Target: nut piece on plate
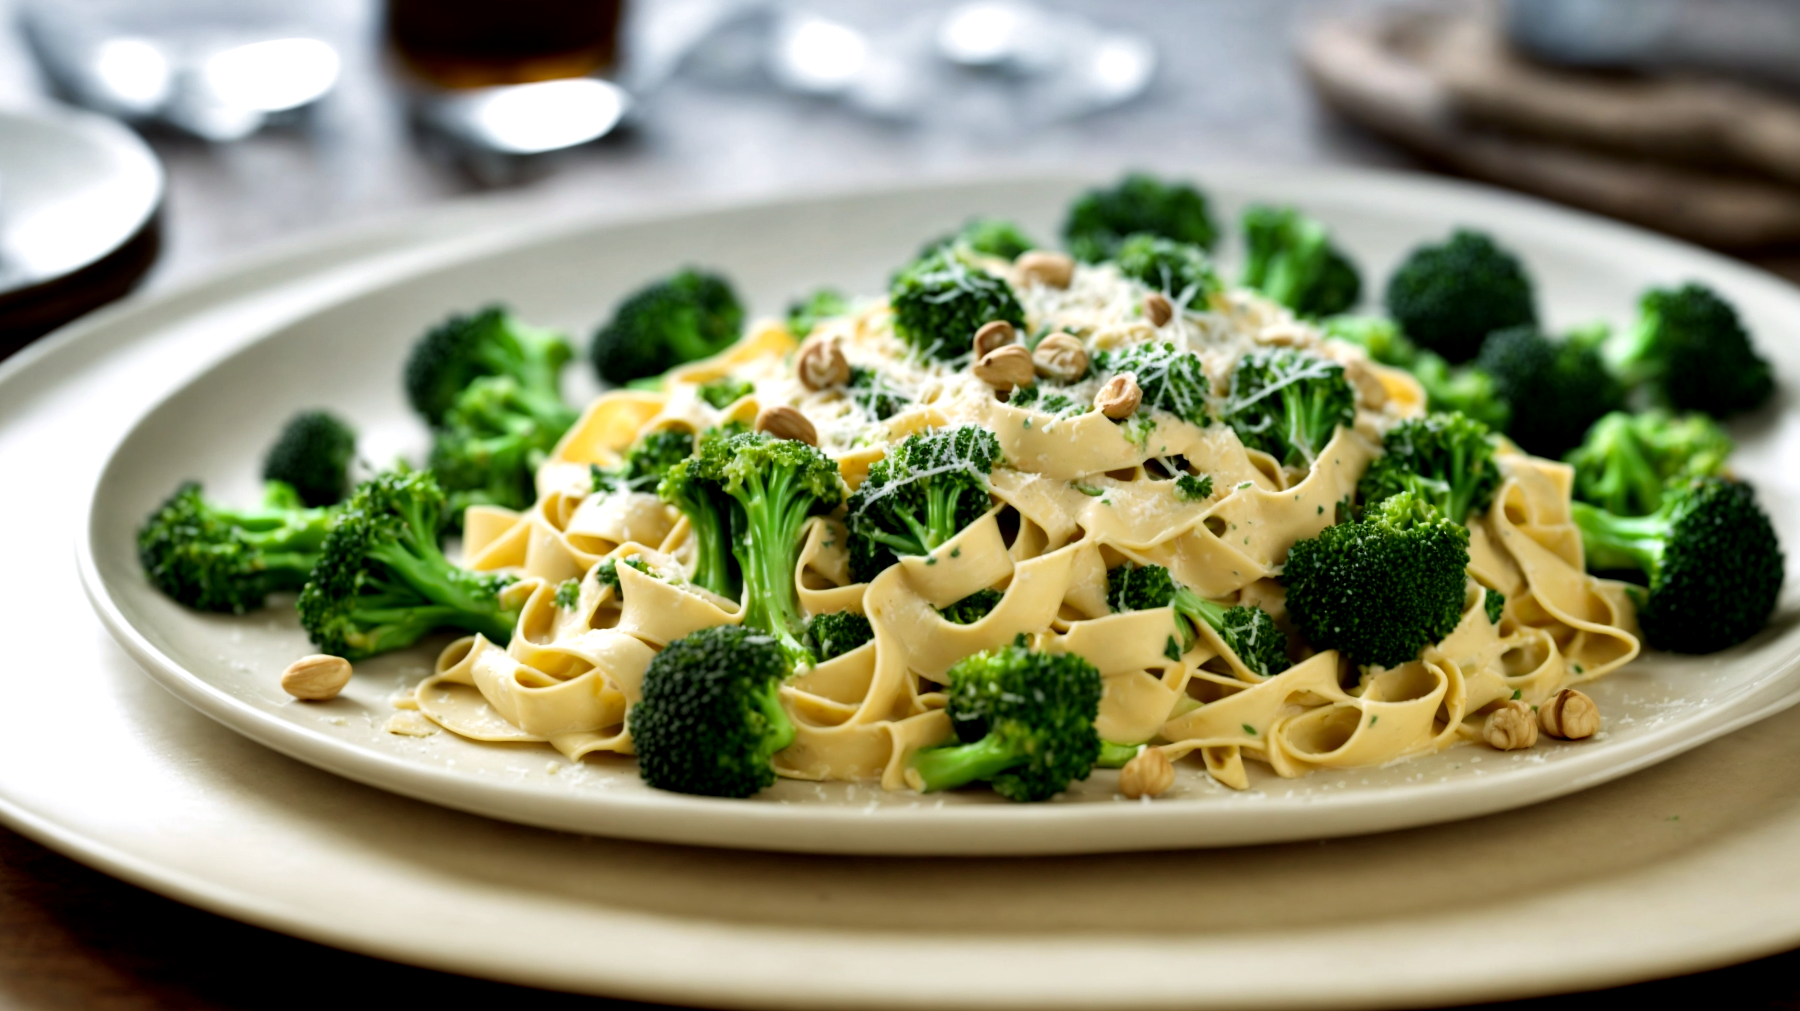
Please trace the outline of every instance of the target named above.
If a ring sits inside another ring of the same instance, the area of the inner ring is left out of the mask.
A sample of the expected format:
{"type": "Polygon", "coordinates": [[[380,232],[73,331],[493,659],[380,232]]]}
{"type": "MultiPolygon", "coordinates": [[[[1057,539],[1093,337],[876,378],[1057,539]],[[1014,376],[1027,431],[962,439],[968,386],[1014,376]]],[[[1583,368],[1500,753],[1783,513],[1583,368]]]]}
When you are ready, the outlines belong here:
{"type": "Polygon", "coordinates": [[[1009,392],[1016,387],[1031,385],[1035,382],[1035,367],[1030,352],[1017,343],[996,348],[980,357],[972,367],[973,374],[979,379],[1001,392],[1009,392]]]}
{"type": "Polygon", "coordinates": [[[762,409],[755,421],[755,431],[766,433],[778,439],[797,441],[816,447],[818,443],[817,429],[803,414],[794,408],[784,405],[776,405],[762,409]]]}
{"type": "Polygon", "coordinates": [[[282,674],[280,684],[284,691],[298,699],[313,701],[325,701],[335,698],[352,678],[353,669],[349,661],[334,655],[316,654],[303,657],[290,665],[282,674]]]}
{"type": "Polygon", "coordinates": [[[1051,251],[1033,250],[1022,254],[1015,260],[1015,265],[1020,274],[1029,280],[1059,289],[1066,289],[1071,282],[1075,263],[1071,256],[1051,251]]]}
{"type": "Polygon", "coordinates": [[[1151,323],[1155,327],[1159,328],[1165,325],[1173,318],[1174,312],[1173,306],[1165,296],[1158,292],[1152,292],[1143,298],[1142,307],[1144,315],[1151,323]]]}
{"type": "Polygon", "coordinates": [[[1539,721],[1543,731],[1550,736],[1567,740],[1585,739],[1597,733],[1600,725],[1600,718],[1597,706],[1590,697],[1575,689],[1562,689],[1551,700],[1538,708],[1539,721]]]}
{"type": "Polygon", "coordinates": [[[1173,765],[1160,748],[1148,745],[1122,768],[1119,781],[1119,789],[1127,798],[1155,797],[1168,790],[1173,784],[1175,776],[1173,765]]]}
{"type": "Polygon", "coordinates": [[[1088,372],[1089,356],[1078,338],[1066,333],[1057,333],[1043,337],[1031,355],[1037,374],[1065,383],[1076,382],[1088,372]]]}
{"type": "Polygon", "coordinates": [[[972,346],[975,358],[979,359],[995,349],[1015,343],[1016,331],[1012,324],[1005,320],[993,320],[984,324],[976,330],[973,337],[972,346]]]}
{"type": "Polygon", "coordinates": [[[801,348],[797,362],[797,374],[803,386],[810,391],[817,391],[842,385],[848,380],[850,372],[849,365],[836,340],[831,338],[817,338],[807,341],[801,348]]]}
{"type": "Polygon", "coordinates": [[[1104,384],[1096,394],[1094,405],[1105,417],[1117,421],[1131,417],[1141,405],[1142,391],[1135,379],[1135,374],[1127,372],[1115,375],[1104,384]]]}
{"type": "Polygon", "coordinates": [[[1537,720],[1529,705],[1519,700],[1511,700],[1489,714],[1484,725],[1483,738],[1493,747],[1500,750],[1518,750],[1532,747],[1537,742],[1538,732],[1537,720]]]}

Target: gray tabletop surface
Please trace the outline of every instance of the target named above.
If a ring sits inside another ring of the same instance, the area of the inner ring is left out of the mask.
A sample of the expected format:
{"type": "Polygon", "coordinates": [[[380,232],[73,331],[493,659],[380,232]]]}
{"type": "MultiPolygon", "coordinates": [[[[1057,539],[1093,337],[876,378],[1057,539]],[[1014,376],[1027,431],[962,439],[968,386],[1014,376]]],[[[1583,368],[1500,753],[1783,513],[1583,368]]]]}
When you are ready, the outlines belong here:
{"type": "MultiPolygon", "coordinates": [[[[1295,0],[1117,0],[1049,3],[1154,37],[1161,57],[1157,78],[1137,101],[1097,117],[1011,134],[890,123],[865,118],[836,105],[759,88],[726,89],[677,76],[644,97],[629,133],[525,167],[512,181],[497,186],[418,142],[378,38],[376,6],[357,0],[316,0],[308,9],[339,43],[347,61],[338,90],[298,121],[233,144],[215,145],[154,130],[148,134],[169,175],[163,257],[146,282],[154,290],[207,272],[232,259],[313,231],[499,190],[554,207],[644,210],[698,197],[713,200],[1022,170],[1252,164],[1342,163],[1418,169],[1407,157],[1317,107],[1290,57],[1292,32],[1313,8],[1295,0]]],[[[108,878],[0,827],[0,1007],[133,1009],[316,1006],[353,993],[365,999],[528,1000],[532,1006],[574,1006],[578,999],[454,977],[334,951],[204,913],[108,878]],[[271,973],[283,983],[272,999],[271,973]]],[[[1595,995],[1628,1000],[1712,1001],[1728,993],[1740,1008],[1800,1005],[1800,956],[1792,953],[1737,967],[1595,995]]],[[[0,0],[0,108],[43,102],[47,89],[12,26],[11,0],[0,0]]],[[[900,5],[840,0],[813,6],[873,31],[897,31],[941,4],[900,5]]],[[[1511,1006],[1562,1007],[1590,997],[1548,997],[1511,1006]]],[[[581,999],[582,1006],[639,1006],[581,999]]],[[[1794,260],[1766,262],[1791,273],[1794,260]]]]}

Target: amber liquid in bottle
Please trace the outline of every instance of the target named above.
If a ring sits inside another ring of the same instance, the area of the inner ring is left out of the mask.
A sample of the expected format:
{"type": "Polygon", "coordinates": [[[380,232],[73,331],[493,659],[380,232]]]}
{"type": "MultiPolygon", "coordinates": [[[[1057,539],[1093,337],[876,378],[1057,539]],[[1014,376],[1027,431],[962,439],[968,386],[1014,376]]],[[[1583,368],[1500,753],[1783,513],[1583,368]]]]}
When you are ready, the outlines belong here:
{"type": "Polygon", "coordinates": [[[408,68],[430,83],[445,88],[468,88],[523,83],[609,72],[616,63],[622,0],[387,0],[387,32],[395,52],[408,68]]]}

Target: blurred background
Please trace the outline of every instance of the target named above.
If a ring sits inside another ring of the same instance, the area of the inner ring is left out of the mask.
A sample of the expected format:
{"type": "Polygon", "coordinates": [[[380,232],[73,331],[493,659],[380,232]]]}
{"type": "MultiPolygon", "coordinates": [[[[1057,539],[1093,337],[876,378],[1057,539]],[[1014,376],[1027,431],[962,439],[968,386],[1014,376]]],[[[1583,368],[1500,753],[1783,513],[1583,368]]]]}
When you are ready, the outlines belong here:
{"type": "Polygon", "coordinates": [[[1800,4],[1787,0],[1545,0],[1410,2],[976,0],[895,5],[857,0],[319,0],[301,5],[250,0],[0,0],[0,334],[13,345],[140,282],[168,285],[297,234],[495,190],[532,203],[623,210],[1014,171],[1337,162],[1444,170],[1534,192],[1655,227],[1796,273],[1790,250],[1800,237],[1800,4]],[[43,203],[82,209],[51,228],[43,203]],[[90,110],[103,120],[68,119],[65,106],[90,110]],[[48,140],[45,124],[88,137],[48,140]]]}

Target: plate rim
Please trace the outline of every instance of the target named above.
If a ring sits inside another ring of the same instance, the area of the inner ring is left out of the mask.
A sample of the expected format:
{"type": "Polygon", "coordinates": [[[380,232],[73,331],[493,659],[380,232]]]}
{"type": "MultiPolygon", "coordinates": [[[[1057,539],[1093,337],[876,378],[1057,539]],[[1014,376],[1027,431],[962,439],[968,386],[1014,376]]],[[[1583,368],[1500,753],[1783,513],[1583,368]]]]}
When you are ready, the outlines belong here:
{"type": "MultiPolygon", "coordinates": [[[[205,715],[282,754],[365,785],[476,814],[533,826],[648,841],[781,852],[883,855],[1036,855],[1214,847],[1338,837],[1455,821],[1542,802],[1627,776],[1800,702],[1800,683],[1782,685],[1800,665],[1800,635],[1730,702],[1624,742],[1566,758],[1551,766],[1509,768],[1505,774],[1450,784],[1414,784],[1372,796],[1350,792],[1259,804],[1276,808],[1276,829],[1198,841],[1182,840],[1180,828],[1208,818],[1208,810],[1187,805],[1113,805],[1099,818],[1093,805],[960,805],[942,808],[853,808],[755,803],[671,794],[571,796],[487,781],[381,754],[258,710],[190,672],[132,625],[112,598],[95,556],[101,531],[96,500],[121,451],[140,425],[185,387],[280,333],[278,326],[245,337],[157,398],[122,426],[81,502],[74,553],[84,593],[109,634],[160,684],[205,715]],[[1306,824],[1341,811],[1348,826],[1320,833],[1306,824]],[[1107,823],[1106,832],[1070,830],[1088,821],[1107,823]],[[1008,843],[995,845],[994,828],[1011,828],[1008,843]],[[595,813],[609,811],[622,818],[599,825],[595,813]],[[888,834],[913,828],[910,842],[888,834]],[[1029,831],[1053,827],[1061,834],[1029,831]]],[[[438,269],[584,233],[658,220],[703,219],[730,210],[758,210],[1031,182],[1080,186],[1101,173],[1004,173],[699,204],[635,214],[581,216],[552,225],[526,223],[493,240],[457,243],[453,252],[340,296],[338,302],[438,269]]],[[[1397,188],[1432,191],[1434,197],[1526,208],[1553,227],[1610,230],[1615,241],[1651,242],[1684,259],[1710,258],[1710,266],[1763,282],[1773,280],[1790,299],[1800,295],[1778,277],[1680,241],[1519,194],[1455,180],[1378,169],[1313,166],[1238,168],[1195,166],[1188,171],[1204,185],[1252,191],[1272,178],[1373,187],[1391,197],[1397,188]]],[[[312,305],[297,319],[339,303],[312,305]]]]}

